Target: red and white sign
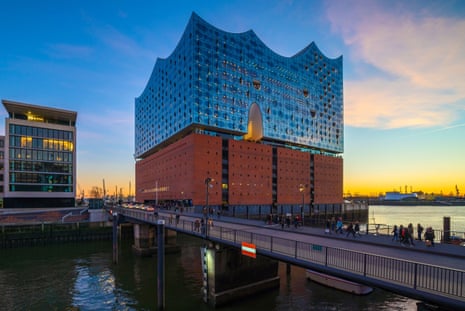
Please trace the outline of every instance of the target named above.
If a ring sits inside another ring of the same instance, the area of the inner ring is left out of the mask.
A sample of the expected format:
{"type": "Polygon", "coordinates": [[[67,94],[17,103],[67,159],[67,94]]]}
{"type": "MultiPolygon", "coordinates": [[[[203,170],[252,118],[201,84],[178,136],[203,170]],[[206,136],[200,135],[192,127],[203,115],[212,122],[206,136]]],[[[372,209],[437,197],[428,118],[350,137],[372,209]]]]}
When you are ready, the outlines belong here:
{"type": "Polygon", "coordinates": [[[256,248],[255,244],[244,242],[242,242],[242,245],[241,250],[243,255],[248,256],[254,258],[256,258],[256,248]]]}

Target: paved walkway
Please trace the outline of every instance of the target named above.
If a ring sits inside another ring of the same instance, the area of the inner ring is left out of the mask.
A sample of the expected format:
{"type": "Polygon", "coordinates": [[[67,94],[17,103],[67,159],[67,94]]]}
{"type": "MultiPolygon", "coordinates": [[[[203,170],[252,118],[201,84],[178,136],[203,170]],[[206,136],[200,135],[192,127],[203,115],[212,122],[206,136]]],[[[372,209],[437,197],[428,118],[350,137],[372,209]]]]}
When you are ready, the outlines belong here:
{"type": "MultiPolygon", "coordinates": [[[[302,234],[334,240],[334,247],[338,247],[346,245],[350,242],[351,244],[355,243],[359,243],[358,249],[361,251],[368,251],[368,246],[380,246],[389,249],[389,256],[395,257],[401,254],[409,253],[413,252],[417,254],[419,253],[441,255],[451,258],[458,259],[465,259],[465,253],[465,246],[456,245],[452,244],[436,243],[434,247],[427,247],[423,241],[414,240],[415,246],[411,247],[407,246],[403,246],[400,242],[392,241],[392,236],[380,234],[379,235],[371,234],[366,234],[366,232],[361,232],[361,236],[354,238],[351,236],[347,237],[346,233],[342,234],[335,234],[337,233],[328,234],[324,232],[324,228],[319,227],[305,226],[296,228],[292,225],[288,228],[282,229],[280,224],[274,224],[268,225],[263,221],[224,216],[219,218],[215,216],[212,220],[216,221],[241,224],[282,231],[289,233],[295,233],[302,234]]],[[[201,218],[202,214],[196,214],[186,213],[183,215],[188,216],[201,218]]],[[[462,265],[461,269],[465,269],[465,260],[462,265]]],[[[441,261],[436,263],[440,265],[441,261]]],[[[416,259],[413,256],[412,260],[416,259]]]]}

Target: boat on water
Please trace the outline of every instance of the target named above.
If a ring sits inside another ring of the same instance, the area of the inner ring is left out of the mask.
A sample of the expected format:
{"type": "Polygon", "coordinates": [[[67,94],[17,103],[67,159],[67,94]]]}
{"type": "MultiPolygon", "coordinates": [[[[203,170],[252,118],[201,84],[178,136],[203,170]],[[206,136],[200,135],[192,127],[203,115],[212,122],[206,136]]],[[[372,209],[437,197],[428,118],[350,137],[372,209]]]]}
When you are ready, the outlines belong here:
{"type": "Polygon", "coordinates": [[[358,295],[366,295],[372,292],[373,288],[366,285],[354,282],[326,274],[307,269],[306,272],[306,277],[311,280],[317,283],[330,287],[343,291],[358,295]]]}

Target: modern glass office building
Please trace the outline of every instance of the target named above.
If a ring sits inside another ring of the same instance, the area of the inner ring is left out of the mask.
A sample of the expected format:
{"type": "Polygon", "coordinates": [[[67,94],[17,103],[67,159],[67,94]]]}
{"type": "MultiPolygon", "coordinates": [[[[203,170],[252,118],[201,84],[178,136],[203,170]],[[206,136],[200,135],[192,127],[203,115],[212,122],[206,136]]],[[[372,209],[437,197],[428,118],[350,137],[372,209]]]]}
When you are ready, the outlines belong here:
{"type": "Polygon", "coordinates": [[[135,101],[135,144],[137,201],[162,200],[187,200],[195,206],[207,204],[218,206],[304,205],[308,208],[318,203],[323,208],[342,204],[342,155],[344,143],[343,126],[343,87],[342,56],[335,59],[327,58],[313,42],[292,57],[284,57],[273,52],[251,30],[243,33],[230,33],[214,27],[193,13],[181,39],[171,55],[165,59],[157,59],[153,72],[143,92],[135,101]],[[206,184],[207,177],[214,181],[206,184]]]}
{"type": "Polygon", "coordinates": [[[5,134],[4,203],[4,207],[9,208],[56,207],[66,207],[75,206],[76,170],[76,124],[77,112],[22,103],[6,100],[1,100],[8,113],[5,124],[5,134]]]}

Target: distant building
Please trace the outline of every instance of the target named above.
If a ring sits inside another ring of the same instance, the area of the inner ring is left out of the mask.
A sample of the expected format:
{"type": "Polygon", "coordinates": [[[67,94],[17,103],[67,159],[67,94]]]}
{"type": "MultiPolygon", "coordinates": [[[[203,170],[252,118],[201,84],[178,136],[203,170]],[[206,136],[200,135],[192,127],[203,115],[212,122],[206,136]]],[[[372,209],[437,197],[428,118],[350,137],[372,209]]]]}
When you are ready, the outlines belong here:
{"type": "Polygon", "coordinates": [[[417,193],[402,193],[395,191],[391,192],[386,192],[385,197],[384,195],[384,200],[392,200],[396,201],[407,200],[417,200],[418,198],[418,197],[417,193]]]}
{"type": "Polygon", "coordinates": [[[4,149],[8,152],[4,152],[4,208],[25,208],[66,207],[75,206],[76,172],[76,112],[16,102],[8,100],[1,100],[8,114],[5,123],[5,142],[4,149]]]}
{"type": "Polygon", "coordinates": [[[224,209],[245,207],[258,209],[264,206],[274,206],[276,212],[304,205],[307,212],[310,208],[321,211],[338,209],[342,206],[343,158],[343,76],[342,57],[330,60],[312,43],[292,57],[283,57],[273,52],[251,31],[236,34],[223,31],[209,24],[193,13],[181,39],[171,55],[165,59],[158,59],[145,89],[135,101],[136,201],[172,204],[181,201],[199,207],[207,205],[224,209]]]}
{"type": "Polygon", "coordinates": [[[4,180],[5,154],[4,149],[5,151],[4,145],[5,147],[5,136],[0,136],[0,208],[3,208],[4,185],[4,180]]]}

